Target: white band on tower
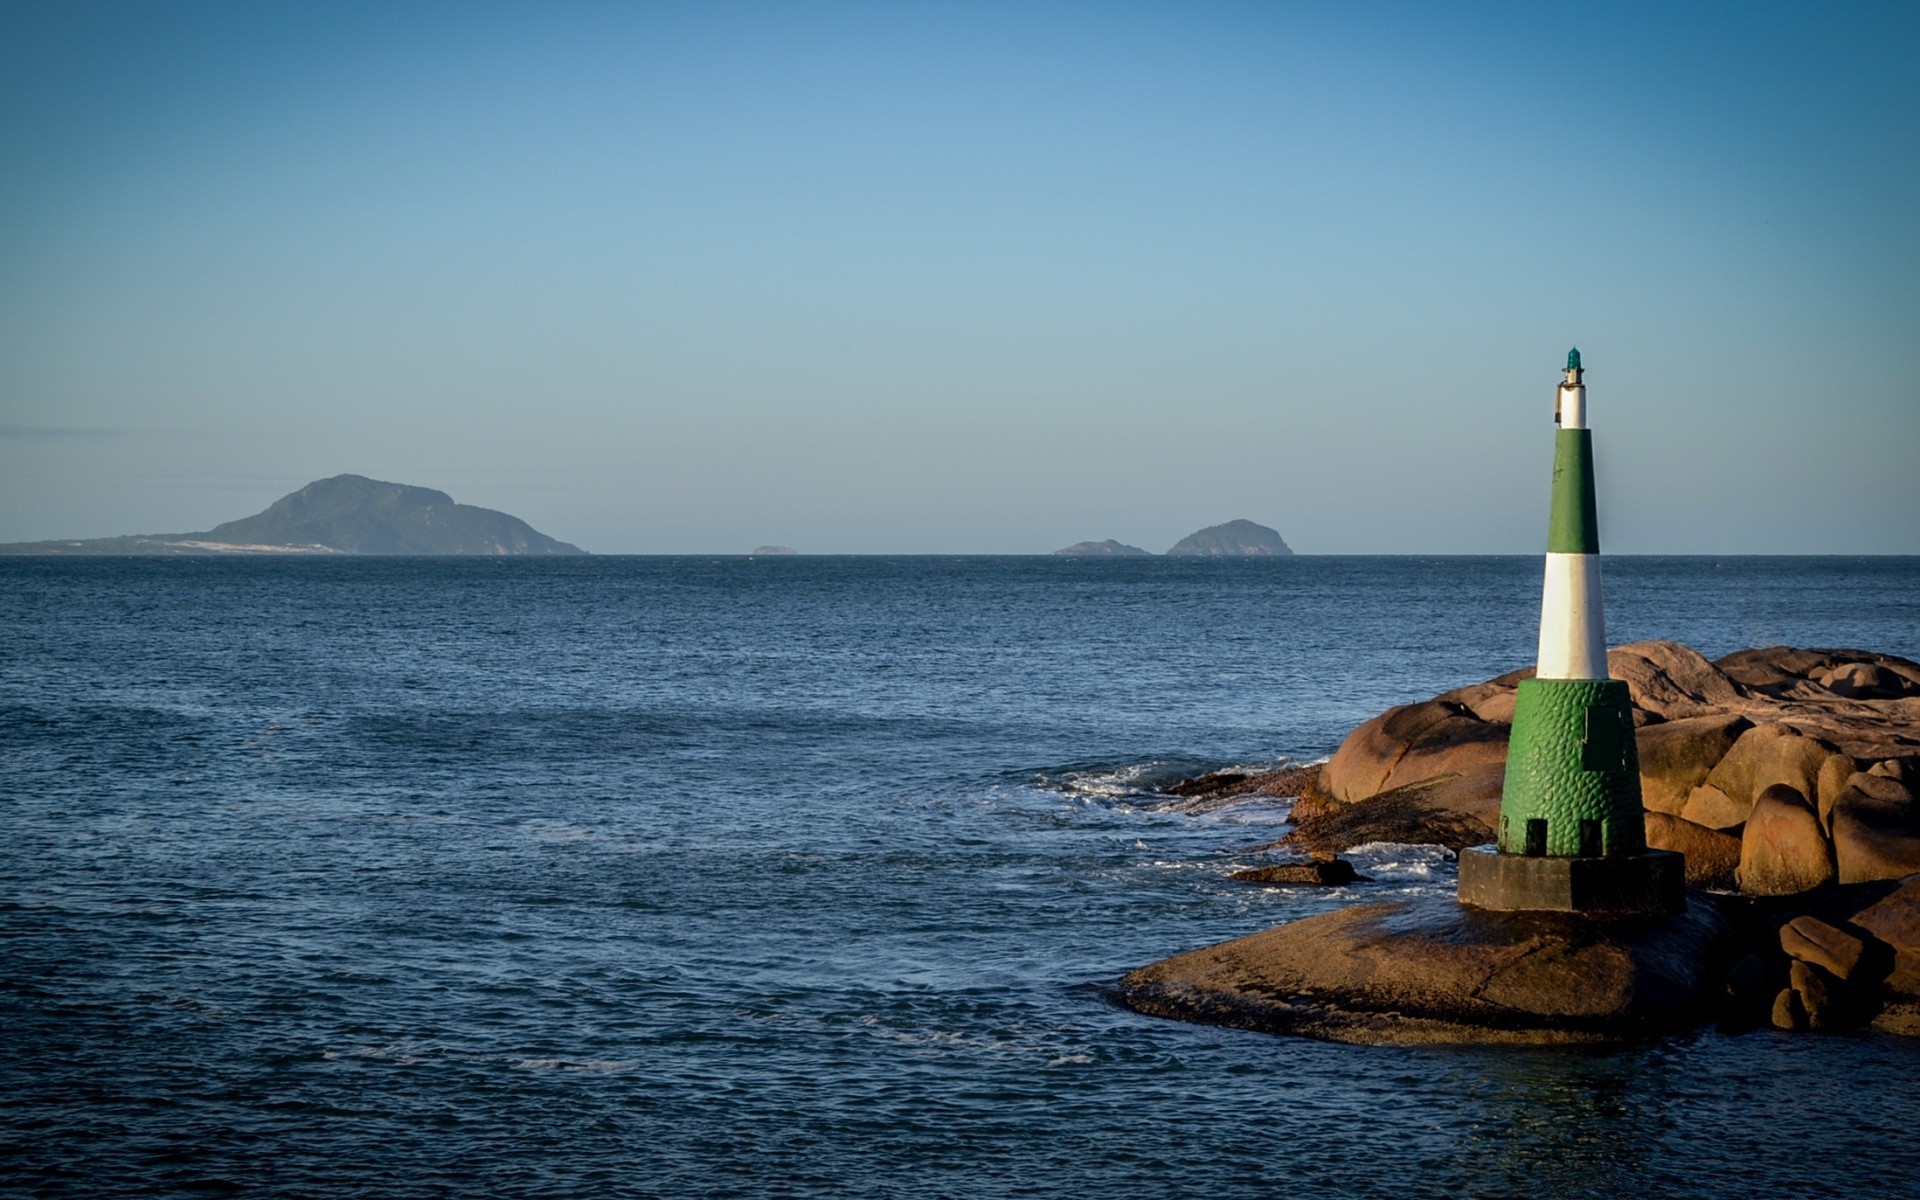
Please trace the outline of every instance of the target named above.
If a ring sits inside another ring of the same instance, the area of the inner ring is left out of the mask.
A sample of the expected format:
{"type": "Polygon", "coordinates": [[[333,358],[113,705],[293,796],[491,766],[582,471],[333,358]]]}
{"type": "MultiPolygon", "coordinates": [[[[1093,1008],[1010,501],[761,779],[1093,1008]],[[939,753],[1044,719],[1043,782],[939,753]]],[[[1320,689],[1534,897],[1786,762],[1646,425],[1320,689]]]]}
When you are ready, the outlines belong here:
{"type": "Polygon", "coordinates": [[[1600,680],[1608,678],[1599,555],[1595,554],[1550,553],[1546,557],[1536,676],[1543,679],[1600,680]]]}

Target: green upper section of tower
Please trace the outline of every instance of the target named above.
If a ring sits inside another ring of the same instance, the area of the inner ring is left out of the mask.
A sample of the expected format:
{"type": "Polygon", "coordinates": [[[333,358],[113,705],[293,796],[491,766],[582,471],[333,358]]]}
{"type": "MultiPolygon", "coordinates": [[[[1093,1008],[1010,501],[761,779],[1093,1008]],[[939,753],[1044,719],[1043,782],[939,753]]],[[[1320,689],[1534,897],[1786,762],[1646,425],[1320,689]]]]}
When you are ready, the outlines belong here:
{"type": "Polygon", "coordinates": [[[1581,362],[1580,353],[1577,347],[1570,349],[1567,358],[1566,369],[1570,371],[1576,371],[1581,369],[1581,362]]]}
{"type": "Polygon", "coordinates": [[[1549,553],[1599,554],[1599,543],[1592,459],[1591,430],[1583,429],[1560,429],[1556,435],[1555,460],[1552,481],[1548,547],[1549,553]]]}

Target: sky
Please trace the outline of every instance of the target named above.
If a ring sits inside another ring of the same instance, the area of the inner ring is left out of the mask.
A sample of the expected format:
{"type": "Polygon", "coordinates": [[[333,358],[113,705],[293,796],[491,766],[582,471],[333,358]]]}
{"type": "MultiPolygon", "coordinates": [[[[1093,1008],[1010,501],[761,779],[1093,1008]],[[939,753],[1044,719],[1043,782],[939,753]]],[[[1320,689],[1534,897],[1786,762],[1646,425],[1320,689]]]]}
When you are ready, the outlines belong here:
{"type": "Polygon", "coordinates": [[[599,553],[741,553],[768,542],[817,553],[1035,553],[1106,536],[1160,551],[1194,529],[1241,516],[1277,528],[1300,553],[1539,553],[1544,544],[1554,389],[1569,346],[1585,357],[1605,550],[1620,553],[1920,553],[1920,6],[1820,4],[790,4],[0,3],[0,541],[198,530],[253,512],[313,479],[348,472],[441,489],[599,553]]]}

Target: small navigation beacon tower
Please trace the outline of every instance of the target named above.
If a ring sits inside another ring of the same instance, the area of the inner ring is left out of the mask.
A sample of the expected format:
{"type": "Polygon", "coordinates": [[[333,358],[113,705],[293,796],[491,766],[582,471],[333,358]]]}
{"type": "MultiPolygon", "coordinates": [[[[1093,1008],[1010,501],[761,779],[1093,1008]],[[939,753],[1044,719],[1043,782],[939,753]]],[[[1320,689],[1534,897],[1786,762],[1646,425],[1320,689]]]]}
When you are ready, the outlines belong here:
{"type": "Polygon", "coordinates": [[[1568,356],[1564,380],[1558,387],[1556,440],[1536,677],[1518,686],[1499,820],[1497,850],[1478,846],[1460,855],[1458,896],[1461,903],[1485,909],[1664,915],[1684,910],[1684,857],[1673,852],[1647,850],[1631,702],[1626,684],[1608,677],[1591,441],[1580,355],[1576,348],[1568,356]]]}

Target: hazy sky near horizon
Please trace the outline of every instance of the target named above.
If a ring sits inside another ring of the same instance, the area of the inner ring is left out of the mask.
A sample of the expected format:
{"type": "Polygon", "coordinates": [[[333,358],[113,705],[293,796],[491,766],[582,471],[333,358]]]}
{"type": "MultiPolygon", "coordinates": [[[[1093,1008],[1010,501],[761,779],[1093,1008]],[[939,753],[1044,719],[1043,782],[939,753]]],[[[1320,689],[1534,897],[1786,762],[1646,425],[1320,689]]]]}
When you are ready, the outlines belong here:
{"type": "Polygon", "coordinates": [[[1914,5],[640,4],[0,4],[0,541],[206,529],[322,476],[350,472],[442,489],[597,552],[740,552],[771,541],[809,552],[1035,552],[1109,536],[1159,551],[1196,527],[1243,516],[1278,528],[1300,552],[1529,553],[1543,548],[1554,384],[1570,344],[1587,358],[1606,549],[1624,553],[1920,553],[1920,8],[1914,5]]]}

